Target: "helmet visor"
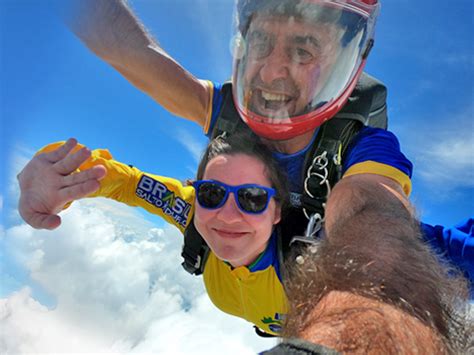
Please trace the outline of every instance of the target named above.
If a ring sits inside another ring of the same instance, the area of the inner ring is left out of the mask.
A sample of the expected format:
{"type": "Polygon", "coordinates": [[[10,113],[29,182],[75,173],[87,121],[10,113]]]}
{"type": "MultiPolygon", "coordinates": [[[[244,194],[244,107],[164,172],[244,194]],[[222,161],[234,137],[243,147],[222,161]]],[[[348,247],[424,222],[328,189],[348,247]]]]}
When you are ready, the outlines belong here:
{"type": "Polygon", "coordinates": [[[239,9],[234,46],[234,73],[233,78],[234,98],[237,107],[244,119],[269,124],[280,124],[297,123],[309,119],[308,115],[323,111],[343,94],[356,74],[365,56],[369,41],[373,36],[373,29],[378,5],[368,5],[361,1],[321,0],[290,0],[272,1],[244,0],[248,5],[239,9]]]}

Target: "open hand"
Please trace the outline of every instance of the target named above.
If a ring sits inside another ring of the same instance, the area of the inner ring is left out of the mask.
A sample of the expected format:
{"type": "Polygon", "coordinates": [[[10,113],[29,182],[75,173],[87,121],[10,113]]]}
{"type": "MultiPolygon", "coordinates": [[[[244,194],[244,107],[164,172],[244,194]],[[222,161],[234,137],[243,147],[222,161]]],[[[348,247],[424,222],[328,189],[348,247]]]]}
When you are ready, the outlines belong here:
{"type": "Polygon", "coordinates": [[[84,147],[72,153],[78,142],[72,138],[63,145],[54,151],[37,155],[25,166],[18,176],[21,193],[19,203],[19,212],[25,222],[38,229],[56,229],[61,223],[61,219],[58,214],[66,204],[74,200],[82,198],[96,191],[100,186],[99,180],[107,174],[104,166],[98,165],[84,171],[76,172],[80,165],[90,157],[91,152],[88,148],[84,147]]]}

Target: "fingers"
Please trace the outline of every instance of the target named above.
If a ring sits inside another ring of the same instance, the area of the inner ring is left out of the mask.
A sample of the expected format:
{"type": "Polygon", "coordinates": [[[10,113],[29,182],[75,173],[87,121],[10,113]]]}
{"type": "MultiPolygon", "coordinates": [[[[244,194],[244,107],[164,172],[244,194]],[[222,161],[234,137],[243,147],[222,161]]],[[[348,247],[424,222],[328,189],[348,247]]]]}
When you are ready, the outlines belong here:
{"type": "Polygon", "coordinates": [[[77,184],[63,188],[59,192],[61,200],[68,201],[80,199],[85,197],[98,190],[101,184],[96,180],[87,180],[87,181],[77,184]]]}
{"type": "Polygon", "coordinates": [[[100,180],[106,175],[107,171],[105,167],[101,165],[98,165],[88,169],[80,172],[65,176],[63,182],[65,187],[69,187],[86,182],[89,180],[100,180]]]}
{"type": "Polygon", "coordinates": [[[73,138],[69,138],[66,142],[66,143],[61,146],[57,149],[51,152],[45,154],[46,158],[52,163],[55,163],[65,158],[74,148],[77,144],[77,140],[73,138]]]}
{"type": "Polygon", "coordinates": [[[90,156],[92,151],[85,147],[72,154],[67,155],[62,159],[58,161],[54,164],[54,168],[56,172],[63,175],[67,175],[72,173],[82,165],[90,156]]]}
{"type": "Polygon", "coordinates": [[[44,214],[35,212],[30,215],[23,217],[26,222],[34,228],[39,229],[45,229],[52,230],[58,227],[61,223],[61,218],[57,215],[44,214]]]}
{"type": "Polygon", "coordinates": [[[42,227],[40,228],[51,230],[56,229],[61,223],[61,218],[57,215],[49,215],[42,218],[42,227]]]}

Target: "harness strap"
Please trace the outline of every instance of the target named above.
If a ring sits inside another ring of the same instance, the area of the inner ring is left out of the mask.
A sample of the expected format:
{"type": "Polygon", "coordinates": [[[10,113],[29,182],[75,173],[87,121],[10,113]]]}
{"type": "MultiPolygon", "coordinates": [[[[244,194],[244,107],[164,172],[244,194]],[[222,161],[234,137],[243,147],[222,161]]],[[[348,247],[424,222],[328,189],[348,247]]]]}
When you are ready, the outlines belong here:
{"type": "Polygon", "coordinates": [[[237,131],[240,127],[245,125],[241,119],[235,107],[233,100],[232,90],[232,86],[231,82],[227,82],[222,85],[221,90],[223,98],[221,109],[218,119],[216,121],[211,137],[212,139],[220,135],[225,132],[229,134],[232,134],[237,131]]]}
{"type": "Polygon", "coordinates": [[[321,127],[317,137],[316,142],[308,153],[305,159],[305,165],[306,177],[304,183],[304,191],[301,199],[301,203],[306,213],[307,218],[316,213],[323,217],[325,204],[331,188],[342,177],[342,157],[345,153],[350,142],[360,129],[363,124],[358,120],[337,116],[327,122],[321,127]]]}
{"type": "Polygon", "coordinates": [[[387,98],[387,90],[384,84],[378,80],[364,72],[360,77],[352,93],[347,102],[339,112],[336,117],[354,120],[358,120],[363,123],[363,125],[385,129],[388,127],[387,110],[386,100],[387,98]]]}
{"type": "Polygon", "coordinates": [[[206,243],[202,237],[196,229],[194,225],[194,216],[189,224],[184,233],[184,242],[181,255],[184,259],[182,263],[183,268],[189,273],[197,276],[203,274],[205,264],[209,255],[210,250],[206,243]]]}

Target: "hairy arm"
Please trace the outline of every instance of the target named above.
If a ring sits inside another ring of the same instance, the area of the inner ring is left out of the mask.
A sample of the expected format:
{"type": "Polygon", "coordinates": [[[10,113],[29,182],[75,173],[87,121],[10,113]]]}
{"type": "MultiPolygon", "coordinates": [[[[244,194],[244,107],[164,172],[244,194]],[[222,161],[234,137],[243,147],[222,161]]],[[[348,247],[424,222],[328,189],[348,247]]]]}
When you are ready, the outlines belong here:
{"type": "Polygon", "coordinates": [[[74,33],[98,56],[116,69],[137,88],[150,96],[167,110],[176,115],[193,121],[204,126],[208,110],[210,89],[206,81],[199,80],[181,66],[163,50],[147,31],[143,25],[132,11],[125,0],[75,0],[74,5],[66,16],[66,21],[74,33]]]}
{"type": "Polygon", "coordinates": [[[285,336],[289,338],[301,338],[340,351],[350,353],[446,353],[452,349],[465,350],[468,335],[473,330],[465,320],[468,294],[465,280],[449,275],[449,271],[422,240],[418,223],[413,216],[413,211],[397,184],[392,180],[374,175],[355,175],[341,180],[335,187],[328,202],[327,213],[326,237],[320,244],[315,253],[307,252],[303,266],[291,264],[287,267],[291,274],[287,287],[290,306],[285,336]]]}
{"type": "Polygon", "coordinates": [[[350,292],[332,291],[325,295],[309,315],[314,321],[298,335],[303,339],[346,353],[368,353],[401,354],[414,353],[441,354],[445,352],[445,347],[441,339],[435,330],[410,314],[396,307],[384,302],[361,296],[350,292]]]}
{"type": "Polygon", "coordinates": [[[363,209],[370,205],[381,213],[388,209],[391,211],[394,209],[399,212],[407,212],[413,216],[414,211],[407,197],[399,183],[385,176],[373,174],[358,174],[345,177],[337,183],[328,200],[326,210],[326,230],[330,231],[336,226],[342,224],[349,218],[360,212],[363,209]]]}

